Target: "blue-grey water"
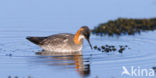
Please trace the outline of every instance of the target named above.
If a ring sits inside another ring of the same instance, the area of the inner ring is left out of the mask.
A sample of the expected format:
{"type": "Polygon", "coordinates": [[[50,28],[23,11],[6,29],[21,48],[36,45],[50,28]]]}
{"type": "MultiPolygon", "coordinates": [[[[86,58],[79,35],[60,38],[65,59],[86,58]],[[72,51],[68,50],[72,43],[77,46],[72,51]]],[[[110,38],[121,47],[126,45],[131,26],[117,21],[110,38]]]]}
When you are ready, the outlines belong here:
{"type": "MultiPolygon", "coordinates": [[[[75,33],[80,27],[84,25],[88,25],[91,29],[101,23],[105,22],[109,20],[113,20],[119,17],[138,18],[150,18],[156,16],[156,0],[93,0],[77,0],[79,1],[67,0],[64,1],[60,0],[1,0],[0,3],[0,64],[0,78],[8,78],[8,76],[14,77],[17,76],[20,78],[27,78],[29,75],[33,78],[84,78],[82,77],[91,78],[130,78],[133,76],[125,75],[121,75],[122,71],[123,71],[122,66],[129,68],[133,66],[137,68],[138,66],[141,68],[150,69],[154,66],[156,66],[156,53],[155,55],[156,47],[155,49],[156,43],[156,31],[143,32],[139,35],[131,36],[109,37],[105,36],[103,37],[99,37],[91,34],[91,41],[92,45],[116,45],[114,46],[123,45],[128,45],[131,49],[127,49],[121,54],[117,52],[111,53],[103,53],[93,50],[91,50],[87,42],[85,40],[82,54],[83,52],[83,56],[64,56],[66,57],[58,56],[44,56],[36,55],[35,52],[41,51],[40,47],[36,46],[25,39],[26,36],[46,36],[58,33],[75,33]]],[[[145,76],[140,77],[143,78],[148,78],[150,77],[145,76]]],[[[137,76],[133,78],[138,78],[137,76]]],[[[155,76],[151,78],[155,78],[155,76]]]]}

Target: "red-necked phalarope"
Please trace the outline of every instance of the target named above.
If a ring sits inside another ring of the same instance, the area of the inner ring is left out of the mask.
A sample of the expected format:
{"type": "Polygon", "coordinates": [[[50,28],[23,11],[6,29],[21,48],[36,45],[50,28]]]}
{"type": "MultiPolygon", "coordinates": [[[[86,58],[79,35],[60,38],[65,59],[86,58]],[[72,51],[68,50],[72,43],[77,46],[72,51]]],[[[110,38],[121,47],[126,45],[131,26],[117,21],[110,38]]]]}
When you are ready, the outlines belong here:
{"type": "Polygon", "coordinates": [[[82,50],[83,40],[84,39],[86,39],[88,42],[92,50],[92,46],[90,42],[90,29],[86,26],[84,26],[80,28],[76,33],[76,34],[65,33],[57,34],[45,37],[29,37],[25,38],[27,39],[33,43],[40,46],[42,48],[44,48],[42,49],[46,51],[59,52],[75,52],[80,51],[82,50]]]}

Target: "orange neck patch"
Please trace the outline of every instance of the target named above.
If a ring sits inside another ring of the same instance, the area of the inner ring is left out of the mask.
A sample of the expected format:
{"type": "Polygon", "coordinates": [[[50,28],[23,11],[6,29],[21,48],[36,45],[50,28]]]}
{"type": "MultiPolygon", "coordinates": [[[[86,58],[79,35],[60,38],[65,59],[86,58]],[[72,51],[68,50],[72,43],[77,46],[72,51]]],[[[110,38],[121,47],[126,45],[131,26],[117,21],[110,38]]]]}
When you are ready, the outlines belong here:
{"type": "Polygon", "coordinates": [[[74,43],[77,44],[81,44],[82,38],[80,41],[79,39],[80,33],[83,29],[84,28],[80,28],[77,32],[74,37],[74,43]]]}

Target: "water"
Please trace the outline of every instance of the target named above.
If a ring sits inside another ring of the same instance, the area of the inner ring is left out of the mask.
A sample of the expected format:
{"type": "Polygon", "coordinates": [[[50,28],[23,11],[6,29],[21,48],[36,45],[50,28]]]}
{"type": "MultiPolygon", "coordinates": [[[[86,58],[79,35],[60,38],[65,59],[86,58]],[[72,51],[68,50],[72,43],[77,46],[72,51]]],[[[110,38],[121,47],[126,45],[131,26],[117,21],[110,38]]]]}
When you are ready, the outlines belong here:
{"type": "MultiPolygon", "coordinates": [[[[115,19],[119,17],[144,18],[155,17],[156,11],[153,9],[156,9],[155,0],[128,0],[130,1],[121,0],[115,1],[117,0],[102,1],[104,0],[94,1],[83,1],[79,1],[75,2],[70,0],[64,2],[47,0],[47,2],[39,0],[29,1],[31,0],[23,1],[0,1],[2,11],[0,14],[0,47],[0,78],[6,78],[9,76],[13,77],[17,76],[20,78],[31,76],[33,78],[63,78],[61,77],[68,78],[84,78],[82,77],[91,78],[120,78],[122,77],[131,78],[131,76],[124,75],[123,77],[121,74],[122,70],[122,66],[126,66],[128,69],[132,66],[138,67],[145,68],[149,69],[156,65],[155,59],[156,57],[155,51],[156,51],[155,45],[156,47],[156,31],[145,32],[140,35],[131,36],[111,37],[100,37],[93,35],[91,37],[91,41],[92,45],[105,45],[105,44],[118,46],[119,45],[128,45],[131,49],[127,49],[121,54],[117,52],[111,53],[103,53],[93,50],[91,50],[86,40],[82,52],[84,56],[77,56],[79,55],[71,56],[58,56],[54,55],[48,56],[42,55],[38,55],[35,53],[41,51],[40,47],[36,46],[25,39],[26,36],[47,36],[53,34],[66,32],[64,33],[74,33],[83,25],[87,25],[92,28],[100,23],[111,19],[115,19]],[[26,6],[29,5],[29,7],[26,6]]],[[[148,78],[144,76],[143,78],[148,78]]]]}
{"type": "Polygon", "coordinates": [[[50,56],[46,56],[36,55],[35,53],[42,50],[39,47],[31,43],[25,39],[25,36],[32,34],[37,35],[48,35],[53,34],[52,32],[32,31],[12,31],[8,30],[10,31],[1,31],[1,41],[2,41],[0,45],[0,67],[1,77],[4,78],[11,76],[26,77],[30,76],[34,78],[40,78],[47,77],[45,78],[54,77],[65,77],[67,78],[72,77],[76,78],[87,77],[91,78],[100,77],[98,78],[105,77],[110,78],[114,77],[117,78],[121,78],[122,66],[130,67],[131,66],[139,66],[143,68],[151,68],[156,65],[155,60],[156,56],[155,52],[156,50],[155,46],[156,44],[155,42],[156,38],[155,33],[156,35],[156,31],[145,32],[140,35],[131,36],[111,37],[100,37],[92,35],[91,37],[91,41],[92,45],[104,45],[106,44],[118,46],[119,45],[127,45],[131,48],[126,50],[121,54],[117,52],[111,53],[103,53],[93,50],[91,50],[87,42],[85,40],[83,51],[83,56],[77,56],[79,55],[71,56],[54,56],[56,55],[50,56]],[[9,54],[13,54],[10,57],[9,54]]]}

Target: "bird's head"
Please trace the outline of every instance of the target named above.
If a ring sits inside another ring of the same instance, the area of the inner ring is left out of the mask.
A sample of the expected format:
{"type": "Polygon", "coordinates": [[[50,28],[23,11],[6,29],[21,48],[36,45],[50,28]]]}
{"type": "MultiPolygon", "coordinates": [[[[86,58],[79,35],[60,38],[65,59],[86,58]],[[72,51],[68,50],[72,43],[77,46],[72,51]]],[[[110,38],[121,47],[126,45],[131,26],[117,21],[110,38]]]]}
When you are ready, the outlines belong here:
{"type": "Polygon", "coordinates": [[[89,28],[87,27],[89,26],[82,26],[77,32],[75,35],[75,40],[73,40],[77,43],[81,42],[81,40],[86,39],[88,42],[92,50],[92,46],[90,42],[90,33],[91,33],[89,28]]]}

